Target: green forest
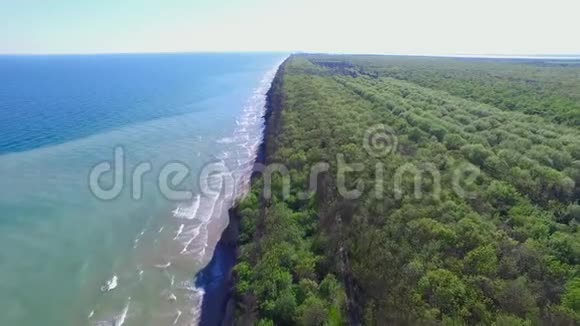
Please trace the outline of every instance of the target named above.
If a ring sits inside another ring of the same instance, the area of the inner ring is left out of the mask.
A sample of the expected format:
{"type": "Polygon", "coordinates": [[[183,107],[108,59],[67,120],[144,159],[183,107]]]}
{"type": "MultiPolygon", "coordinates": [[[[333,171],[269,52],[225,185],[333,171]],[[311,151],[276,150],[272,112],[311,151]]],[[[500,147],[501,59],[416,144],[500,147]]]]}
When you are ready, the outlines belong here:
{"type": "Polygon", "coordinates": [[[265,164],[280,163],[289,169],[290,195],[284,195],[284,176],[273,173],[272,196],[264,196],[265,178],[257,174],[249,194],[235,207],[241,226],[235,280],[236,325],[580,325],[580,63],[560,61],[470,59],[386,56],[298,55],[289,57],[280,68],[270,90],[265,141],[265,164]],[[380,124],[388,127],[398,146],[384,155],[372,155],[364,145],[368,130],[380,124]],[[339,193],[337,154],[347,162],[362,162],[363,169],[346,175],[349,189],[359,185],[364,189],[358,199],[346,198],[339,193]],[[416,185],[413,173],[398,174],[402,166],[435,168],[441,176],[422,178],[421,197],[412,193],[416,185]],[[466,178],[461,186],[469,195],[460,195],[456,189],[457,171],[479,171],[471,178],[466,178]],[[323,161],[330,169],[316,176],[317,190],[310,189],[311,168],[323,161]],[[383,185],[380,197],[376,191],[377,184],[383,185]]]}

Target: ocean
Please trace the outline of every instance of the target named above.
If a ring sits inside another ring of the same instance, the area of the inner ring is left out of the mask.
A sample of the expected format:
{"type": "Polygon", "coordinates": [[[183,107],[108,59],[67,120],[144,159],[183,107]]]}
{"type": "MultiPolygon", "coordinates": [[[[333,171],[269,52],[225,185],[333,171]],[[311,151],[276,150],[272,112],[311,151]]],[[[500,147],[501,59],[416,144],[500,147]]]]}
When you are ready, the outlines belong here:
{"type": "Polygon", "coordinates": [[[244,190],[262,137],[265,96],[275,72],[286,55],[274,53],[134,54],[110,55],[0,56],[0,325],[137,325],[194,325],[199,322],[204,290],[195,276],[210,260],[217,242],[228,221],[227,209],[244,190]]]}

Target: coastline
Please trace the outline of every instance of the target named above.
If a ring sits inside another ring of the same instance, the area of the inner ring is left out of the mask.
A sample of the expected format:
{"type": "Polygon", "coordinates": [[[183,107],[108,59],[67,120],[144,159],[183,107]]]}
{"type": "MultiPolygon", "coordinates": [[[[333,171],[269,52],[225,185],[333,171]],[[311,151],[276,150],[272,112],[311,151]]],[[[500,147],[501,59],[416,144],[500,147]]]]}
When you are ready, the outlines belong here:
{"type": "MultiPolygon", "coordinates": [[[[234,287],[234,279],[232,271],[237,261],[240,218],[236,211],[238,204],[234,204],[228,211],[229,223],[222,233],[217,243],[212,257],[209,263],[195,275],[195,285],[205,291],[203,298],[199,325],[233,325],[235,312],[234,287]]],[[[253,165],[266,163],[268,150],[268,138],[271,137],[278,124],[278,116],[274,113],[279,111],[281,102],[275,91],[279,85],[288,56],[278,67],[266,95],[266,101],[263,116],[263,133],[261,142],[258,148],[256,158],[253,165]]],[[[255,167],[252,171],[256,171],[255,167]]]]}
{"type": "Polygon", "coordinates": [[[232,270],[236,262],[237,250],[237,242],[239,230],[239,218],[235,212],[235,207],[229,210],[229,223],[217,243],[212,258],[206,267],[199,271],[195,277],[196,281],[195,285],[205,290],[202,303],[201,314],[199,325],[231,325],[233,321],[233,308],[232,293],[233,285],[232,270]]]}

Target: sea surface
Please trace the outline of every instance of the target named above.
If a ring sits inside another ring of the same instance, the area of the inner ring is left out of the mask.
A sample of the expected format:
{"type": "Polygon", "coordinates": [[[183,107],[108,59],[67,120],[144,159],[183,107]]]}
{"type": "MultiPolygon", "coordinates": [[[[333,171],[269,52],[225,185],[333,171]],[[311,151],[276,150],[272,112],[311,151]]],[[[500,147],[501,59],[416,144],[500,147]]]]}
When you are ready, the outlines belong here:
{"type": "Polygon", "coordinates": [[[0,325],[117,325],[195,325],[199,322],[204,289],[194,277],[210,260],[217,241],[228,221],[227,210],[244,189],[262,136],[265,95],[278,66],[284,58],[283,54],[230,53],[226,54],[166,54],[54,56],[0,56],[0,325]]]}

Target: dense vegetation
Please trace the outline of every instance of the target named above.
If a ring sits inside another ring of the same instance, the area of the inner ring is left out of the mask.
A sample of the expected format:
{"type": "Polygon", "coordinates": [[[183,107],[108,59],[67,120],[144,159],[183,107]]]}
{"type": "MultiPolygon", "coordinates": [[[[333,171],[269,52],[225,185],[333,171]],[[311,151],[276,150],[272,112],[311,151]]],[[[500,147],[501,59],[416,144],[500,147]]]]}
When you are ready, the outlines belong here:
{"type": "Polygon", "coordinates": [[[351,324],[380,325],[391,324],[572,325],[580,323],[580,136],[580,66],[534,62],[357,56],[296,55],[287,60],[277,75],[269,96],[272,107],[266,140],[266,163],[284,163],[291,173],[291,196],[282,197],[283,178],[276,174],[273,180],[273,198],[263,198],[263,178],[255,178],[251,193],[236,208],[241,217],[240,260],[236,267],[237,323],[265,325],[336,325],[351,324]],[[370,155],[362,145],[366,131],[379,123],[388,126],[398,137],[398,149],[386,156],[370,155]],[[349,184],[364,183],[363,197],[347,200],[337,192],[337,154],[343,154],[345,162],[363,162],[365,170],[347,175],[349,184]],[[414,175],[404,174],[401,194],[392,186],[402,165],[435,167],[442,176],[439,196],[435,178],[427,178],[422,186],[423,196],[413,196],[414,175]],[[460,196],[453,185],[455,171],[464,166],[480,168],[479,176],[463,185],[471,194],[460,196]],[[331,170],[318,176],[318,189],[305,200],[299,193],[308,189],[310,170],[316,162],[328,162],[331,170]],[[383,165],[384,196],[376,195],[377,164],[383,165]]]}
{"type": "MultiPolygon", "coordinates": [[[[460,97],[492,105],[504,110],[520,111],[528,114],[541,115],[552,121],[573,126],[580,126],[580,61],[558,61],[510,60],[428,58],[416,58],[375,56],[350,57],[349,63],[363,73],[368,72],[372,74],[409,81],[425,87],[446,91],[460,97]]],[[[329,64],[328,60],[321,59],[321,64],[329,64]]]]}

